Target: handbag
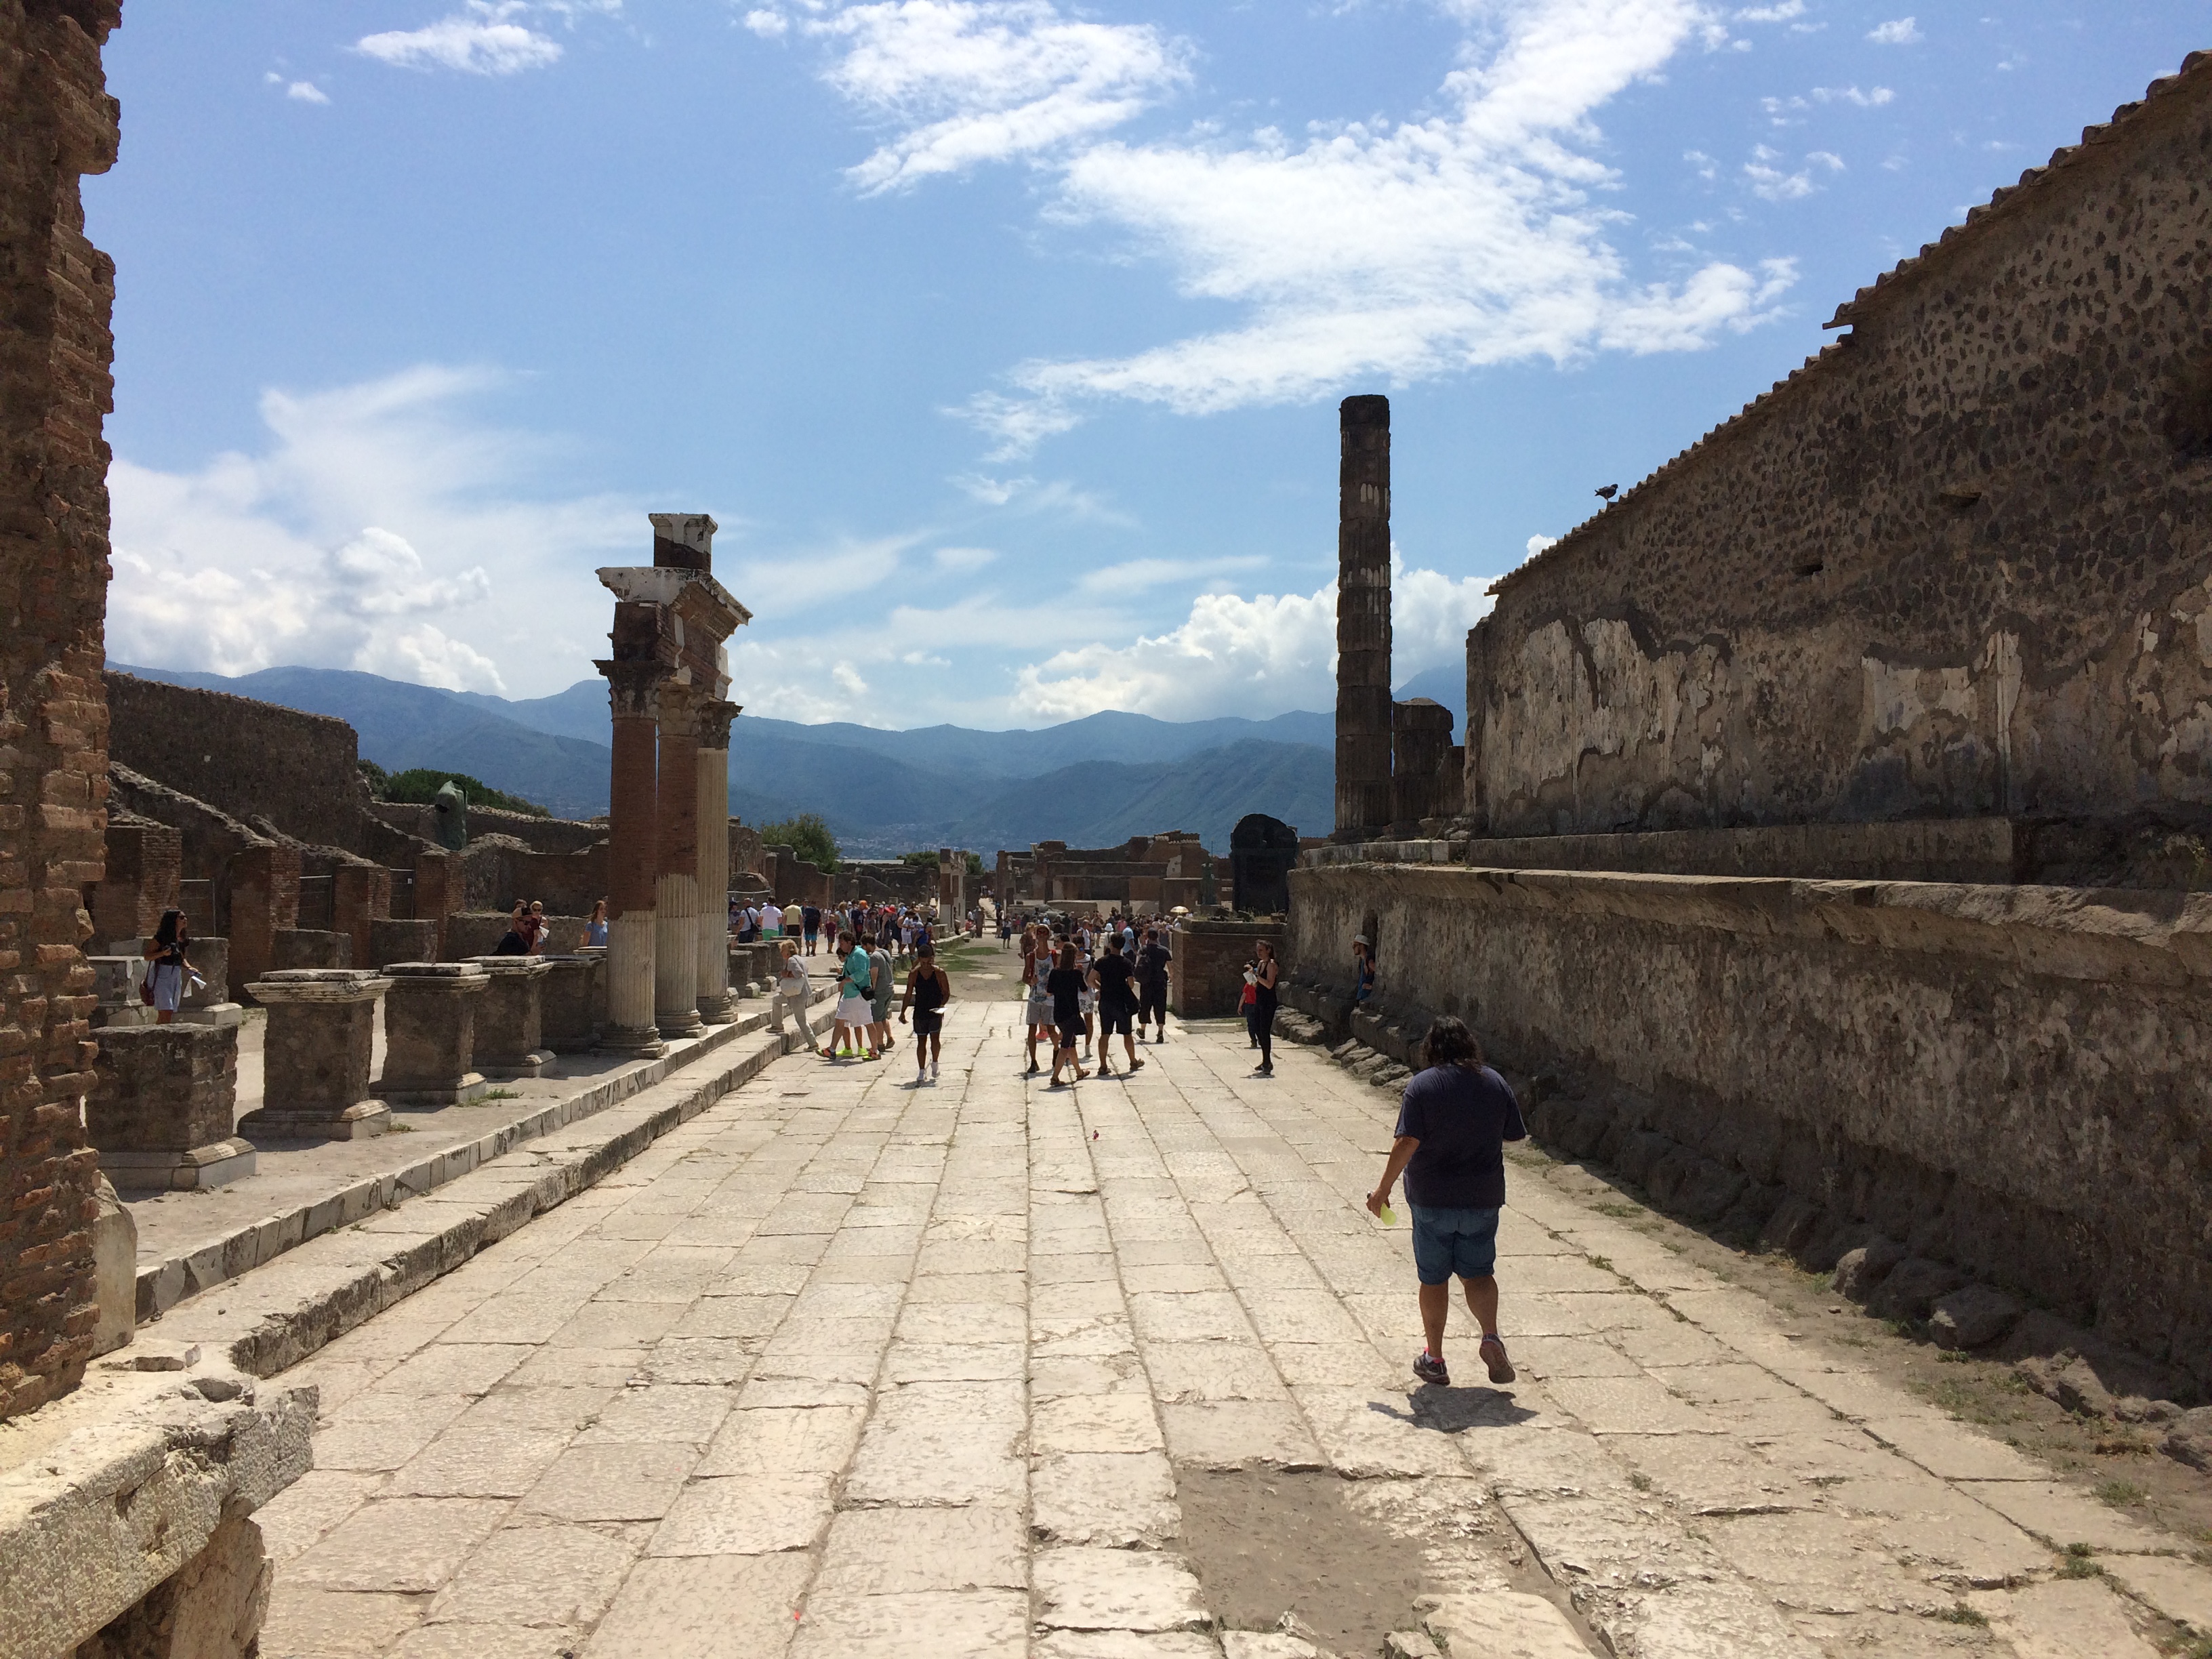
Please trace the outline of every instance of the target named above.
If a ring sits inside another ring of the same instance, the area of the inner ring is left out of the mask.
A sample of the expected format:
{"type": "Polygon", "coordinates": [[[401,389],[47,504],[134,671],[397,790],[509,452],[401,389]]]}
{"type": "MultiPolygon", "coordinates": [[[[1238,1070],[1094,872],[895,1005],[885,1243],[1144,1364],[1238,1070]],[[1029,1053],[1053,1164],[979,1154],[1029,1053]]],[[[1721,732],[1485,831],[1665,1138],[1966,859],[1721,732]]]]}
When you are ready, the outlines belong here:
{"type": "Polygon", "coordinates": [[[143,1004],[151,1006],[155,1000],[153,977],[155,964],[149,959],[145,964],[139,987],[140,998],[143,1004]]]}

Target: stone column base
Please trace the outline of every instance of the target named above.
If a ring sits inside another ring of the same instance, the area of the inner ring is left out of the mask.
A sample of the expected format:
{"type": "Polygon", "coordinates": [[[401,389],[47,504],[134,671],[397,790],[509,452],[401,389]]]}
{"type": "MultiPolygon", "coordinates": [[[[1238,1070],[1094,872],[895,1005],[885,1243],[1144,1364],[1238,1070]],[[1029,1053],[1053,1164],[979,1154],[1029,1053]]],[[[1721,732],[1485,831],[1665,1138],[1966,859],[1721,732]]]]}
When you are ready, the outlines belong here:
{"type": "Polygon", "coordinates": [[[729,990],[725,989],[699,997],[697,1012],[704,1024],[715,1025],[728,1024],[737,1018],[736,998],[729,990]]]}
{"type": "Polygon", "coordinates": [[[233,1137],[185,1151],[103,1151],[100,1155],[101,1168],[118,1187],[134,1190],[161,1189],[189,1190],[210,1188],[255,1174],[257,1160],[255,1147],[246,1139],[233,1137]]]}
{"type": "Polygon", "coordinates": [[[490,1083],[483,1073],[471,1071],[453,1085],[427,1088],[397,1088],[379,1085],[374,1091],[375,1096],[393,1108],[415,1109],[438,1108],[472,1103],[488,1091],[490,1083]]]}
{"type": "Polygon", "coordinates": [[[496,1060],[488,1057],[480,1061],[483,1076],[494,1080],[507,1081],[535,1079],[541,1074],[545,1066],[552,1062],[555,1057],[550,1050],[537,1049],[518,1057],[502,1057],[496,1060]]]}
{"type": "Polygon", "coordinates": [[[670,1046],[653,1027],[636,1028],[610,1027],[601,1032],[595,1046],[598,1051],[638,1058],[660,1059],[669,1052],[670,1046]]]}
{"type": "Polygon", "coordinates": [[[334,1115],[312,1109],[296,1109],[265,1107],[247,1115],[238,1125],[239,1129],[254,1140],[301,1139],[364,1139],[384,1133],[391,1125],[391,1109],[384,1101],[370,1099],[356,1103],[334,1115]]]}

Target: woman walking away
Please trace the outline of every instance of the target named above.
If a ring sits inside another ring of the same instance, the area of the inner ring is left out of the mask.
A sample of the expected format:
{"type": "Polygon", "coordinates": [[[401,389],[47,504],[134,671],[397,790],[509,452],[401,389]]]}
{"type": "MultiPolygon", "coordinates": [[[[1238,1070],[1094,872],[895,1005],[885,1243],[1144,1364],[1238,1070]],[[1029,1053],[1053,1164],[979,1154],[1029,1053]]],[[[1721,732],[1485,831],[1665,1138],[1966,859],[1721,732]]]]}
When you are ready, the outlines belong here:
{"type": "Polygon", "coordinates": [[[594,902],[585,931],[584,945],[594,947],[604,947],[607,945],[609,930],[607,900],[603,899],[594,902]]]}
{"type": "Polygon", "coordinates": [[[1025,1010],[1027,1066],[1024,1075],[1032,1075],[1041,1070],[1036,1057],[1036,1046],[1041,1037],[1056,1049],[1057,1043],[1052,995],[1046,986],[1051,969],[1048,933],[1042,924],[1031,924],[1024,928],[1022,980],[1028,988],[1025,1010]]]}
{"type": "Polygon", "coordinates": [[[1138,1004],[1133,982],[1133,968],[1124,953],[1121,936],[1109,933],[1106,939],[1103,955],[1093,964],[1091,977],[1096,990],[1100,1030],[1096,1053],[1101,1076],[1110,1075],[1110,1042],[1117,1032],[1122,1036],[1129,1073],[1142,1067],[1146,1062],[1135,1054],[1133,1021],[1138,1004]]]}
{"type": "MultiPolygon", "coordinates": [[[[866,1044],[865,1033],[871,1022],[872,966],[868,954],[859,947],[850,930],[840,930],[836,942],[837,954],[842,958],[838,984],[840,1000],[835,1014],[831,1042],[820,1051],[824,1058],[836,1060],[841,1053],[850,1054],[855,1043],[866,1044]]],[[[879,1056],[871,1045],[866,1054],[871,1061],[879,1056]]]]}
{"type": "Polygon", "coordinates": [[[1467,1304],[1483,1331],[1480,1351],[1492,1383],[1504,1385],[1516,1378],[1498,1327],[1498,1289],[1494,1274],[1498,1224],[1505,1194],[1503,1144],[1525,1139],[1526,1132],[1516,1098],[1500,1074],[1484,1065],[1480,1047],[1462,1021],[1448,1016],[1434,1022],[1423,1046],[1426,1067],[1407,1082],[1382,1181],[1365,1202],[1379,1218],[1401,1172],[1405,1178],[1426,1347],[1412,1365],[1422,1382],[1450,1386],[1443,1350],[1452,1276],[1460,1277],[1467,1304]]]}
{"type": "Polygon", "coordinates": [[[1060,1085],[1063,1065],[1073,1071],[1074,1081],[1089,1077],[1077,1058],[1078,1043],[1085,1032],[1080,1006],[1085,981],[1077,946],[1069,942],[1060,952],[1059,963],[1046,978],[1046,989],[1051,999],[1057,1039],[1050,1086],[1060,1085]]]}
{"type": "Polygon", "coordinates": [[[1261,1060],[1253,1075],[1272,1078],[1272,1030],[1278,1006],[1278,984],[1279,971],[1273,943],[1261,939],[1256,945],[1256,961],[1249,976],[1253,999],[1247,1013],[1250,1036],[1261,1053],[1261,1060]]]}
{"type": "Polygon", "coordinates": [[[907,1024],[908,1010],[912,1008],[918,1085],[924,1080],[937,1082],[941,1050],[942,1011],[952,994],[949,978],[936,962],[933,943],[925,939],[918,946],[919,960],[910,973],[899,1011],[899,1022],[907,1024]]]}
{"type": "Polygon", "coordinates": [[[781,1034],[787,1012],[794,1018],[802,1042],[810,1049],[814,1047],[812,1031],[806,1011],[811,999],[811,982],[801,955],[799,940],[786,939],[779,944],[780,958],[773,1011],[773,1030],[781,1034]]]}
{"type": "Polygon", "coordinates": [[[146,971],[150,1002],[156,1011],[157,1024],[173,1024],[185,996],[191,969],[187,954],[189,930],[182,912],[169,908],[163,913],[153,939],[143,947],[143,955],[149,964],[146,971]]]}

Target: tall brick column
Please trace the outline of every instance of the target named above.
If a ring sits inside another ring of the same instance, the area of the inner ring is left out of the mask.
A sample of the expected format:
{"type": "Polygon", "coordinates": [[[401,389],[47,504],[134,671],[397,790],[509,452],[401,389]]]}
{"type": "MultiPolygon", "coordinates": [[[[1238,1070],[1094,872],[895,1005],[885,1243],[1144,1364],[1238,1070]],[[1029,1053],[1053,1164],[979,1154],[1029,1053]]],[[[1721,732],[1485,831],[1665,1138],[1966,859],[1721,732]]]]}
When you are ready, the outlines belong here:
{"type": "Polygon", "coordinates": [[[697,937],[700,922],[697,774],[699,698],[692,687],[672,682],[663,686],[659,702],[659,834],[656,903],[654,1021],[664,1037],[696,1036],[705,1029],[697,1007],[697,937]]]}
{"type": "Polygon", "coordinates": [[[1340,446],[1337,695],[1335,762],[1335,833],[1340,839],[1355,839],[1390,822],[1392,746],[1389,401],[1380,395],[1348,397],[1340,406],[1340,446]]]}
{"type": "MultiPolygon", "coordinates": [[[[609,849],[609,940],[607,951],[607,1024],[599,1047],[618,1052],[657,1055],[666,1051],[653,1024],[657,917],[659,690],[666,671],[659,662],[618,659],[595,664],[609,681],[612,727],[609,849]]],[[[617,606],[617,650],[622,650],[625,606],[617,606]]]]}
{"type": "Polygon", "coordinates": [[[696,945],[696,1007],[702,1020],[710,1024],[726,1024],[736,1016],[729,984],[728,936],[726,925],[730,875],[728,785],[730,726],[739,706],[721,699],[704,699],[698,705],[696,818],[698,828],[698,882],[700,910],[696,945]]]}
{"type": "Polygon", "coordinates": [[[118,19],[113,0],[63,5],[0,0],[0,1419],[32,1409],[76,1385],[96,1344],[95,1244],[100,1165],[81,1126],[81,1103],[93,1085],[93,973],[80,949],[92,927],[81,895],[103,874],[108,720],[102,674],[109,515],[102,418],[112,400],[113,264],[85,239],[78,176],[106,171],[116,156],[118,110],[105,91],[100,47],[118,19]]]}

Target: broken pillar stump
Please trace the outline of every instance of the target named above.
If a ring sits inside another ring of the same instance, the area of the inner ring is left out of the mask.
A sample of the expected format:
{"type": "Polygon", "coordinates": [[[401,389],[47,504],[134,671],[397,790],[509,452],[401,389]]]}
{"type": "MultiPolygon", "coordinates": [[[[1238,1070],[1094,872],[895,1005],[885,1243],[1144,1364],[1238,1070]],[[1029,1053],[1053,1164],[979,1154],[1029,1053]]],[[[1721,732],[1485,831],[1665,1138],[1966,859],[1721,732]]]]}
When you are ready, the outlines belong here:
{"type": "Polygon", "coordinates": [[[477,1013],[477,1064],[488,1078],[507,1080],[537,1077],[553,1056],[543,1044],[543,993],[550,963],[544,957],[487,956],[470,959],[489,975],[489,985],[477,1013]]]}
{"type": "Polygon", "coordinates": [[[253,1146],[234,1133],[237,1067],[237,1027],[180,1024],[103,1027],[86,1110],[88,1137],[100,1152],[102,1168],[118,1185],[130,1189],[191,1189],[222,1184],[254,1173],[256,1160],[253,1146]]]}
{"type": "Polygon", "coordinates": [[[390,1109],[383,1101],[368,1099],[376,1005],[393,982],[388,977],[364,969],[276,970],[248,985],[246,991],[269,1011],[264,1051],[264,1106],[239,1122],[239,1131],[255,1139],[356,1139],[382,1133],[390,1125],[390,1109]]]}
{"type": "Polygon", "coordinates": [[[476,963],[415,961],[392,963],[380,970],[392,981],[385,1005],[386,1058],[376,1094],[393,1107],[432,1108],[466,1103],[484,1095],[490,1085],[475,1066],[477,1011],[491,980],[476,963]]]}
{"type": "Polygon", "coordinates": [[[596,983],[605,970],[602,958],[574,953],[539,958],[549,965],[541,995],[541,1036],[544,1046],[556,1054],[589,1050],[597,1040],[599,1026],[593,1014],[594,998],[599,994],[596,983]]]}

